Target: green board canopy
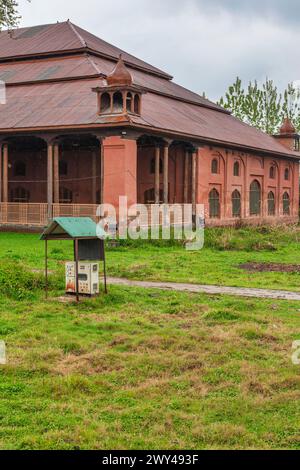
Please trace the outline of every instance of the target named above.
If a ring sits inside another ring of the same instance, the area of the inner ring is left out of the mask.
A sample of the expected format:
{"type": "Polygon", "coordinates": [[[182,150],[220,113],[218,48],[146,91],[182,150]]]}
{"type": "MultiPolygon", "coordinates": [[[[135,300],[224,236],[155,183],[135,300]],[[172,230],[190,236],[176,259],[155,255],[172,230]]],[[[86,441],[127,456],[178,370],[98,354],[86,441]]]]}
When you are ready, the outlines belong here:
{"type": "Polygon", "coordinates": [[[105,231],[99,226],[89,217],[57,217],[59,218],[54,218],[46,228],[41,236],[41,240],[70,239],[91,239],[96,238],[101,239],[105,239],[107,235],[105,231]]]}

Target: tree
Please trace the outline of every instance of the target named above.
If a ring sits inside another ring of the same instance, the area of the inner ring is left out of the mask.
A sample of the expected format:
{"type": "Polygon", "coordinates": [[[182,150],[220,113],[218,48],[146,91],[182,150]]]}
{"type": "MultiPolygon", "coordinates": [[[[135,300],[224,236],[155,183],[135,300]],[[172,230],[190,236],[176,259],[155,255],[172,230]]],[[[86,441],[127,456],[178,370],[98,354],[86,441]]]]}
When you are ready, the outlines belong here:
{"type": "Polygon", "coordinates": [[[0,29],[3,28],[11,29],[17,26],[19,22],[20,18],[19,14],[18,13],[18,2],[15,0],[0,0],[0,29]]]}
{"type": "Polygon", "coordinates": [[[293,122],[297,129],[300,130],[300,91],[295,89],[293,85],[289,84],[282,94],[279,92],[277,87],[272,80],[267,79],[260,87],[257,81],[250,82],[246,91],[243,88],[241,79],[237,78],[234,84],[229,87],[224,97],[220,99],[219,104],[225,108],[231,110],[234,116],[255,127],[270,134],[275,134],[282,123],[284,118],[288,116],[293,122]]]}

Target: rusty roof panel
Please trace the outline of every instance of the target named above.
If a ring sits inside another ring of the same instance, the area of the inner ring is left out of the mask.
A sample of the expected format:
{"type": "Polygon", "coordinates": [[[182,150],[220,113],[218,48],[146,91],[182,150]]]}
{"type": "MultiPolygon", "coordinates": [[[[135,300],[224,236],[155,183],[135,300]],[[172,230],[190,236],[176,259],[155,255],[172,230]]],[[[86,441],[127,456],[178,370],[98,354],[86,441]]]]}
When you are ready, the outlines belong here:
{"type": "MultiPolygon", "coordinates": [[[[97,114],[97,102],[95,94],[90,90],[98,83],[97,79],[79,81],[31,85],[14,87],[9,87],[7,91],[7,105],[0,105],[0,116],[1,130],[18,128],[22,129],[39,127],[91,125],[101,123],[97,114]]],[[[185,134],[203,139],[230,143],[247,147],[260,149],[265,151],[291,155],[289,151],[273,138],[243,123],[232,116],[210,109],[175,100],[149,92],[143,96],[142,118],[131,116],[133,123],[172,132],[178,135],[185,134]]],[[[110,123],[109,119],[105,119],[102,123],[110,123]]]]}
{"type": "Polygon", "coordinates": [[[48,79],[56,80],[88,76],[94,76],[99,74],[93,64],[86,55],[82,55],[75,57],[37,60],[35,61],[23,61],[11,63],[0,63],[0,78],[10,85],[19,83],[39,81],[48,79]]]}
{"type": "MultiPolygon", "coordinates": [[[[107,59],[96,57],[91,57],[87,55],[82,56],[54,59],[46,59],[27,62],[4,63],[0,64],[0,77],[4,76],[3,80],[8,84],[12,84],[20,82],[45,80],[50,79],[62,79],[94,76],[101,73],[106,75],[111,72],[116,62],[107,59]]],[[[212,107],[221,110],[221,108],[214,103],[178,85],[172,81],[134,69],[130,69],[135,84],[160,93],[165,93],[171,96],[192,102],[200,105],[212,107]]]]}
{"type": "Polygon", "coordinates": [[[169,75],[155,67],[135,57],[108,43],[68,21],[60,23],[44,25],[27,28],[18,28],[11,32],[4,31],[0,32],[0,60],[6,60],[13,57],[31,56],[33,57],[40,54],[50,54],[81,49],[89,49],[93,50],[97,53],[117,59],[122,52],[125,62],[170,79],[169,75]]]}

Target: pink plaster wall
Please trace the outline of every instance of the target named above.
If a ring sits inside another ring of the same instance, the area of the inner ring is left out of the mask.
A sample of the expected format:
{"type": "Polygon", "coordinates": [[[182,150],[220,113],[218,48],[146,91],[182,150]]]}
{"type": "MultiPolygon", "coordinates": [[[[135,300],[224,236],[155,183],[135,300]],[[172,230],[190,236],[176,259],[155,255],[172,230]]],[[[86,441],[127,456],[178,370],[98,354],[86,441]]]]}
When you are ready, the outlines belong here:
{"type": "Polygon", "coordinates": [[[108,203],[113,205],[117,208],[119,204],[119,196],[128,196],[128,204],[131,205],[137,202],[137,145],[135,140],[123,139],[119,137],[107,137],[103,142],[104,174],[104,184],[103,195],[104,203],[108,203]]]}
{"type": "Polygon", "coordinates": [[[299,163],[294,161],[237,152],[207,147],[198,150],[198,177],[197,186],[198,190],[197,201],[205,205],[206,221],[207,225],[214,225],[235,224],[242,220],[252,224],[264,223],[297,222],[299,209],[299,163]],[[250,216],[249,205],[250,186],[253,180],[257,180],[260,184],[262,189],[262,203],[261,216],[250,216]],[[220,218],[209,219],[209,192],[214,188],[220,193],[221,209],[220,218]],[[242,201],[241,218],[233,218],[232,213],[232,204],[231,200],[232,192],[236,189],[242,194],[242,201]],[[268,215],[267,196],[270,190],[275,193],[276,207],[275,217],[268,215]],[[282,199],[284,192],[289,192],[291,203],[291,211],[290,216],[283,215],[283,208],[282,199]],[[213,157],[219,160],[219,173],[213,175],[210,168],[213,157]],[[235,161],[240,161],[240,176],[234,176],[233,166],[235,161]],[[274,180],[270,178],[270,168],[272,164],[276,168],[274,180]],[[288,181],[284,179],[285,168],[289,168],[290,176],[288,181]]]}

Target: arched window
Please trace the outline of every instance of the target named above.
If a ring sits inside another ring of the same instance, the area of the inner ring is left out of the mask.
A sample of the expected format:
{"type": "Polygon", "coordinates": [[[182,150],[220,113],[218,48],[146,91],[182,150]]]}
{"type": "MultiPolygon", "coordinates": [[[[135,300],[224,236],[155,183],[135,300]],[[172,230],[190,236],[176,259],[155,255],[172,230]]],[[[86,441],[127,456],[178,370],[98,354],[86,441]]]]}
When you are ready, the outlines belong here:
{"type": "Polygon", "coordinates": [[[275,196],[273,191],[270,191],[268,194],[268,215],[271,216],[275,216],[275,211],[276,207],[275,204],[275,196]]]}
{"type": "Polygon", "coordinates": [[[11,200],[12,202],[21,203],[28,203],[30,199],[30,192],[24,188],[22,187],[16,187],[18,188],[14,188],[11,192],[11,200]]]}
{"type": "MultiPolygon", "coordinates": [[[[155,190],[156,189],[152,188],[146,191],[145,190],[144,197],[144,203],[147,204],[154,204],[155,202],[155,190]]],[[[159,194],[160,202],[161,204],[163,201],[163,190],[160,190],[160,196],[159,194]]]]}
{"type": "Polygon", "coordinates": [[[73,199],[73,196],[72,191],[65,187],[60,187],[59,192],[59,202],[62,203],[72,203],[73,199]]]}
{"type": "Polygon", "coordinates": [[[122,113],[123,111],[123,97],[122,93],[118,92],[115,92],[113,96],[113,112],[116,113],[122,113]]]}
{"type": "MultiPolygon", "coordinates": [[[[150,174],[155,174],[156,159],[155,157],[151,159],[150,168],[150,174]]],[[[164,173],[163,172],[163,161],[160,157],[160,174],[164,173]]]]}
{"type": "Polygon", "coordinates": [[[23,161],[17,161],[14,165],[14,176],[26,176],[26,163],[23,161]]]}
{"type": "Polygon", "coordinates": [[[287,182],[288,181],[290,177],[290,173],[288,168],[286,168],[284,174],[284,178],[287,182]]]}
{"type": "Polygon", "coordinates": [[[214,174],[218,174],[218,161],[217,159],[213,159],[211,163],[211,173],[214,174]]]}
{"type": "Polygon", "coordinates": [[[103,113],[109,113],[111,110],[111,98],[109,93],[103,93],[101,97],[100,104],[100,112],[103,113]]]}
{"type": "Polygon", "coordinates": [[[237,190],[235,190],[232,194],[232,213],[233,217],[241,217],[241,195],[239,191],[237,190]]]}
{"type": "Polygon", "coordinates": [[[128,92],[127,94],[126,101],[126,108],[127,112],[131,112],[133,111],[132,107],[133,109],[133,98],[132,93],[128,92]]]}
{"type": "Polygon", "coordinates": [[[261,187],[258,181],[254,180],[251,185],[250,188],[250,215],[260,215],[261,211],[261,187]]]}
{"type": "Polygon", "coordinates": [[[272,166],[271,165],[269,175],[270,179],[275,179],[275,168],[276,167],[272,166]]]}
{"type": "Polygon", "coordinates": [[[59,175],[62,176],[66,176],[68,173],[68,163],[64,160],[60,160],[59,163],[59,175]]]}
{"type": "Polygon", "coordinates": [[[212,189],[209,194],[209,212],[210,218],[219,218],[220,216],[220,198],[219,193],[216,189],[212,189]]]}
{"type": "Polygon", "coordinates": [[[234,176],[240,176],[240,165],[238,161],[237,160],[234,164],[234,176]]]}
{"type": "Polygon", "coordinates": [[[286,191],[283,195],[283,214],[286,215],[290,215],[290,197],[288,193],[286,191]]]}
{"type": "Polygon", "coordinates": [[[134,98],[134,113],[136,114],[140,114],[140,97],[137,93],[134,98]]]}

